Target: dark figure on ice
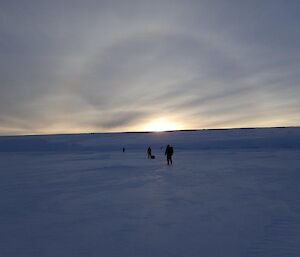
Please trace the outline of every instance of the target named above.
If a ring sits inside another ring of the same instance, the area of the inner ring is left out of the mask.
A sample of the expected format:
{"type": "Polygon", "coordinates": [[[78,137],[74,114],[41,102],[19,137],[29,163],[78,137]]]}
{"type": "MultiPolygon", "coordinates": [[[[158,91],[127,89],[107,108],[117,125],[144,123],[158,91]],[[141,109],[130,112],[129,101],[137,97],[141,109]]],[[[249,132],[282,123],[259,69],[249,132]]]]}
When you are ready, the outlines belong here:
{"type": "Polygon", "coordinates": [[[149,159],[151,159],[152,153],[152,151],[150,147],[149,146],[147,150],[148,158],[149,159]]]}
{"type": "Polygon", "coordinates": [[[125,148],[123,148],[122,151],[125,152],[125,148]]]}
{"type": "Polygon", "coordinates": [[[173,147],[169,145],[167,145],[165,152],[165,154],[167,158],[167,164],[169,165],[171,164],[172,166],[172,156],[174,152],[173,147]]]}

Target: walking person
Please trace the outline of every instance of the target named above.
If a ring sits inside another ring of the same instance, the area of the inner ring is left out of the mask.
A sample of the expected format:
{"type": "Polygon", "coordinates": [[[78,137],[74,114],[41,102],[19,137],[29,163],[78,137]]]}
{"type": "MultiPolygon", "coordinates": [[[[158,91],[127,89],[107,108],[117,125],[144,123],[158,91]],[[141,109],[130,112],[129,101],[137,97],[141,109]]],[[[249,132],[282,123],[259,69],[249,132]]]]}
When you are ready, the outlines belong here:
{"type": "Polygon", "coordinates": [[[149,159],[151,159],[152,154],[152,150],[149,146],[147,150],[148,158],[149,159]]]}
{"type": "Polygon", "coordinates": [[[165,152],[165,154],[167,158],[167,164],[169,165],[171,164],[172,166],[172,156],[174,152],[173,147],[169,145],[167,145],[165,152]]]}

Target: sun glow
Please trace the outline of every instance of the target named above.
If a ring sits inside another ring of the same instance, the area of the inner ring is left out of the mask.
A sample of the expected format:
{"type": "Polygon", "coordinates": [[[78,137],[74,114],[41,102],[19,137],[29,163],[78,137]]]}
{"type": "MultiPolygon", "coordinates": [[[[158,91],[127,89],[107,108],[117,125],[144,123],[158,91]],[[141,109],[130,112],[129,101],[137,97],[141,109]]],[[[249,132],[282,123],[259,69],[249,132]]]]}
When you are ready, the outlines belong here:
{"type": "Polygon", "coordinates": [[[180,129],[178,124],[169,121],[165,119],[161,118],[162,119],[158,119],[145,125],[144,130],[144,131],[157,132],[169,131],[176,130],[180,129]]]}

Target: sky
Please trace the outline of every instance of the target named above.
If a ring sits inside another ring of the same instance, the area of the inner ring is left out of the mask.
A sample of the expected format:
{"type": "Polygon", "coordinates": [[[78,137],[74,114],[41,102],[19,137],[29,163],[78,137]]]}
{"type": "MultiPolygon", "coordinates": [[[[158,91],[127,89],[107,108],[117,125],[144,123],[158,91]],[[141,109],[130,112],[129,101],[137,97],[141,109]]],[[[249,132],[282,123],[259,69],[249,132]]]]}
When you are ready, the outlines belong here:
{"type": "Polygon", "coordinates": [[[296,0],[197,0],[153,0],[123,1],[103,0],[35,0],[18,1],[1,0],[0,5],[0,135],[131,131],[249,127],[300,126],[300,1],[296,0]]]}

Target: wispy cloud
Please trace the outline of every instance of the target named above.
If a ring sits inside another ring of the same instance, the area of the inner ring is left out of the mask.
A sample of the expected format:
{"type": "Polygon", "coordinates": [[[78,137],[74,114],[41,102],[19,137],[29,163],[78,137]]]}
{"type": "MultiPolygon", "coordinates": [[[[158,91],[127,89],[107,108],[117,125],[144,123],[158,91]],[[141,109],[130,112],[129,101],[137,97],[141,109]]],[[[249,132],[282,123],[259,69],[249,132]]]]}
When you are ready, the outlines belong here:
{"type": "Polygon", "coordinates": [[[278,1],[172,1],[118,1],[38,1],[30,0],[23,3],[0,1],[0,134],[37,133],[138,130],[148,121],[164,116],[181,123],[183,128],[288,125],[299,125],[300,94],[299,77],[300,60],[299,1],[278,1]]]}

